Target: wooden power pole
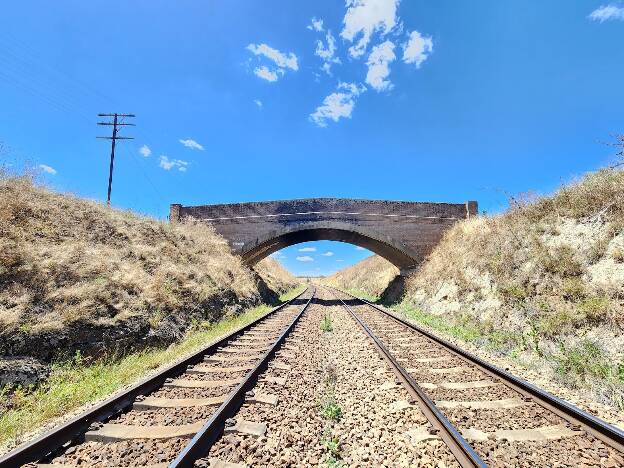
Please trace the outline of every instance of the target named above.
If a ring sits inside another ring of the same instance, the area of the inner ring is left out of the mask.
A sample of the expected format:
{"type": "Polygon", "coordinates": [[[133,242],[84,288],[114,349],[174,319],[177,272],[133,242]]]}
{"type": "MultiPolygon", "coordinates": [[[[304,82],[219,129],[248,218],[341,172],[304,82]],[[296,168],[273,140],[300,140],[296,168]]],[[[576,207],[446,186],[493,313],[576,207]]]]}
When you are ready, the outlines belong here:
{"type": "Polygon", "coordinates": [[[113,122],[98,122],[97,125],[112,126],[112,136],[99,136],[96,138],[111,140],[111,151],[109,171],[108,189],[107,196],[107,205],[110,206],[113,172],[116,140],[124,140],[133,139],[133,137],[125,137],[117,136],[118,131],[120,126],[136,126],[131,123],[126,123],[122,120],[125,118],[134,118],[135,114],[103,113],[99,113],[98,117],[113,117],[113,122]]]}

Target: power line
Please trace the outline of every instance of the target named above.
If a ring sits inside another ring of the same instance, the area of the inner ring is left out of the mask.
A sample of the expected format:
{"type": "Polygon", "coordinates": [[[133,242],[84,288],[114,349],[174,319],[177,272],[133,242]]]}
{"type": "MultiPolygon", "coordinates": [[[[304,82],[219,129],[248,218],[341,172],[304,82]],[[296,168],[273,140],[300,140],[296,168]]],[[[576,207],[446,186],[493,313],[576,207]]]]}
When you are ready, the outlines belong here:
{"type": "Polygon", "coordinates": [[[101,113],[100,112],[99,117],[113,117],[113,122],[98,122],[97,125],[108,126],[112,126],[113,128],[111,137],[97,136],[96,138],[111,140],[111,153],[109,171],[108,189],[107,196],[107,205],[110,206],[113,172],[116,140],[128,140],[135,139],[132,137],[124,137],[116,136],[119,130],[118,127],[125,126],[135,126],[135,124],[122,122],[124,118],[134,118],[135,114],[101,113]],[[118,121],[120,117],[122,120],[118,121]]]}

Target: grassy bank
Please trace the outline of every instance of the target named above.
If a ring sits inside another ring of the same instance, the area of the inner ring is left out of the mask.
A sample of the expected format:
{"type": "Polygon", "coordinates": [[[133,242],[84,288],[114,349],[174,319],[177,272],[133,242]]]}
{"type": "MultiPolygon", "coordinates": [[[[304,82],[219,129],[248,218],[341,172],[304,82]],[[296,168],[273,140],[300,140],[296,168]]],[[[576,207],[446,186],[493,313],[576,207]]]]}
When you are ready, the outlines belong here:
{"type": "Polygon", "coordinates": [[[599,342],[589,339],[580,340],[572,346],[567,346],[561,341],[555,346],[543,349],[539,346],[543,338],[538,330],[534,329],[525,333],[494,329],[486,323],[477,321],[466,315],[458,320],[425,312],[406,301],[391,308],[411,321],[429,328],[444,338],[452,338],[472,344],[498,355],[502,355],[525,367],[552,372],[555,379],[573,388],[591,388],[600,399],[620,409],[624,409],[624,360],[612,361],[599,342]]]}
{"type": "Polygon", "coordinates": [[[191,324],[197,321],[215,321],[249,307],[272,302],[282,293],[297,285],[298,281],[275,260],[268,257],[257,264],[255,271],[247,267],[238,256],[232,254],[226,241],[208,224],[191,220],[171,224],[135,213],[110,208],[103,204],[56,192],[35,183],[29,177],[8,177],[0,172],[0,321],[0,355],[33,357],[45,362],[60,359],[59,350],[72,357],[78,349],[84,355],[98,356],[112,350],[124,353],[135,349],[136,345],[161,346],[180,341],[191,324]]]}
{"type": "MultiPolygon", "coordinates": [[[[36,388],[27,389],[19,388],[10,394],[7,388],[0,392],[0,408],[2,412],[0,419],[0,446],[5,447],[14,442],[21,443],[20,438],[54,418],[61,416],[85,404],[101,399],[138,380],[154,369],[173,362],[185,355],[191,353],[233,330],[247,324],[268,312],[271,308],[265,304],[248,310],[239,315],[216,322],[198,322],[182,341],[165,348],[148,349],[119,358],[109,358],[96,362],[87,362],[78,354],[70,361],[58,362],[53,364],[50,376],[46,383],[36,388]]],[[[281,296],[282,301],[289,300],[301,292],[306,286],[301,286],[281,296]]]]}

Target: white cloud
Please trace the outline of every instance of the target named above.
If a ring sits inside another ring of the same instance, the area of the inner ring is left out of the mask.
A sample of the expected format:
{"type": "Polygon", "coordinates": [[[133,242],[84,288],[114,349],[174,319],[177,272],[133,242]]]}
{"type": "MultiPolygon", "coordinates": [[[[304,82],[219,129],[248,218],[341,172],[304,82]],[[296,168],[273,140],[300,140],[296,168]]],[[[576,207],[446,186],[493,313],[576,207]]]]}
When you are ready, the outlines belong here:
{"type": "Polygon", "coordinates": [[[40,164],[39,167],[42,171],[48,174],[55,175],[57,174],[57,171],[52,167],[44,164],[40,164]]]}
{"type": "Polygon", "coordinates": [[[189,162],[177,159],[170,159],[164,155],[159,156],[159,166],[165,170],[177,169],[182,172],[186,172],[189,162]]]}
{"type": "Polygon", "coordinates": [[[356,58],[364,54],[372,35],[377,31],[383,35],[392,31],[397,25],[397,7],[400,0],[346,0],[347,11],[343,20],[344,27],[341,33],[342,38],[351,42],[359,38],[355,44],[349,48],[349,52],[352,57],[356,58]]]}
{"type": "Polygon", "coordinates": [[[314,260],[312,257],[308,256],[297,256],[296,259],[297,261],[304,262],[313,262],[314,260]]]}
{"type": "Polygon", "coordinates": [[[326,252],[320,255],[324,256],[329,257],[330,257],[334,255],[334,252],[330,251],[328,251],[326,252]]]}
{"type": "Polygon", "coordinates": [[[588,17],[592,20],[602,22],[610,20],[624,20],[624,7],[619,7],[610,3],[609,5],[603,5],[598,8],[591,13],[588,17]]]}
{"type": "Polygon", "coordinates": [[[326,61],[333,60],[336,49],[335,39],[331,32],[327,30],[326,39],[327,44],[326,47],[322,40],[317,40],[316,46],[315,55],[326,61]]]}
{"type": "Polygon", "coordinates": [[[331,32],[328,29],[326,36],[326,44],[321,40],[317,40],[316,45],[315,55],[322,59],[324,63],[321,67],[322,70],[329,75],[331,75],[331,64],[335,63],[340,64],[341,62],[339,58],[335,56],[337,48],[335,39],[331,32]]]}
{"type": "Polygon", "coordinates": [[[265,80],[270,82],[274,82],[278,80],[278,76],[277,72],[271,70],[267,67],[266,66],[262,66],[254,69],[254,74],[259,77],[265,80]]]}
{"type": "Polygon", "coordinates": [[[336,262],[344,262],[344,260],[342,259],[336,259],[336,262]]]}
{"type": "Polygon", "coordinates": [[[336,122],[341,118],[350,118],[355,104],[352,95],[344,93],[332,93],[324,99],[323,104],[316,109],[314,113],[310,115],[310,119],[318,125],[322,127],[327,126],[326,120],[332,120],[336,122]]]}
{"type": "Polygon", "coordinates": [[[374,47],[371,52],[367,60],[368,70],[366,78],[366,82],[377,91],[382,91],[392,89],[392,83],[388,80],[386,80],[390,73],[389,64],[396,59],[396,56],[394,50],[395,45],[390,41],[385,41],[385,42],[374,47]]]}
{"type": "Polygon", "coordinates": [[[259,108],[262,108],[263,106],[263,104],[261,100],[257,99],[255,99],[254,102],[259,108]]]}
{"type": "Polygon", "coordinates": [[[277,259],[285,259],[287,258],[283,253],[278,251],[270,255],[270,257],[277,259]]]}
{"type": "Polygon", "coordinates": [[[321,19],[317,19],[316,17],[312,17],[310,25],[307,26],[307,29],[312,30],[318,32],[322,32],[323,30],[323,20],[321,19]]]}
{"type": "Polygon", "coordinates": [[[368,250],[360,246],[356,246],[355,249],[361,251],[366,250],[368,250]]]}
{"type": "Polygon", "coordinates": [[[366,91],[366,87],[363,85],[358,85],[354,83],[339,82],[338,87],[338,89],[344,90],[348,91],[351,95],[356,96],[357,96],[365,91],[366,91]]]}
{"type": "Polygon", "coordinates": [[[146,145],[145,144],[139,149],[139,153],[144,157],[149,157],[152,153],[151,149],[146,145]]]}
{"type": "Polygon", "coordinates": [[[354,98],[363,92],[367,88],[351,83],[339,83],[338,89],[343,91],[336,92],[331,94],[325,98],[322,105],[318,107],[310,116],[310,120],[322,127],[326,127],[328,119],[336,122],[341,118],[350,118],[355,104],[354,98]]]}
{"type": "Polygon", "coordinates": [[[191,149],[195,149],[203,151],[204,147],[193,139],[185,139],[187,140],[180,139],[179,142],[186,147],[191,149]]]}
{"type": "Polygon", "coordinates": [[[404,49],[403,60],[407,64],[414,63],[418,69],[420,66],[428,57],[433,51],[433,42],[431,37],[422,36],[417,30],[410,33],[408,41],[403,46],[404,49]]]}
{"type": "Polygon", "coordinates": [[[263,56],[273,61],[278,68],[283,69],[289,68],[294,71],[298,71],[298,63],[296,55],[293,53],[283,53],[265,44],[248,44],[247,49],[257,56],[263,56]]]}
{"type": "Polygon", "coordinates": [[[317,249],[314,247],[306,247],[298,249],[299,252],[316,252],[317,249]]]}

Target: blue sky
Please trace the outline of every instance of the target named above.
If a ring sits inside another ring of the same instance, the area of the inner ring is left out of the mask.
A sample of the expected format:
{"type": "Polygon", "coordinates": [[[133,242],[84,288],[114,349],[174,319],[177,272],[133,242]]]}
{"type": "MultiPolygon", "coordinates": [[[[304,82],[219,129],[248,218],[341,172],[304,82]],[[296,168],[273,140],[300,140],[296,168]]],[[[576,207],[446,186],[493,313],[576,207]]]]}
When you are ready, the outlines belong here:
{"type": "MultiPolygon", "coordinates": [[[[614,150],[602,143],[623,130],[624,4],[589,0],[513,1],[364,0],[297,2],[287,0],[169,1],[64,0],[57,2],[26,0],[4,4],[0,24],[0,140],[11,148],[7,163],[39,168],[43,181],[58,189],[101,200],[106,197],[109,142],[94,139],[108,129],[96,127],[97,112],[135,112],[137,127],[125,132],[137,139],[119,144],[112,204],[164,218],[170,203],[197,204],[323,196],[460,202],[475,198],[483,211],[497,212],[506,206],[506,193],[549,192],[572,177],[610,162],[614,150]]],[[[330,247],[337,255],[287,265],[295,271],[329,271],[340,263],[348,264],[366,254],[349,245],[330,247]]],[[[283,254],[296,259],[297,245],[283,254]]]]}

